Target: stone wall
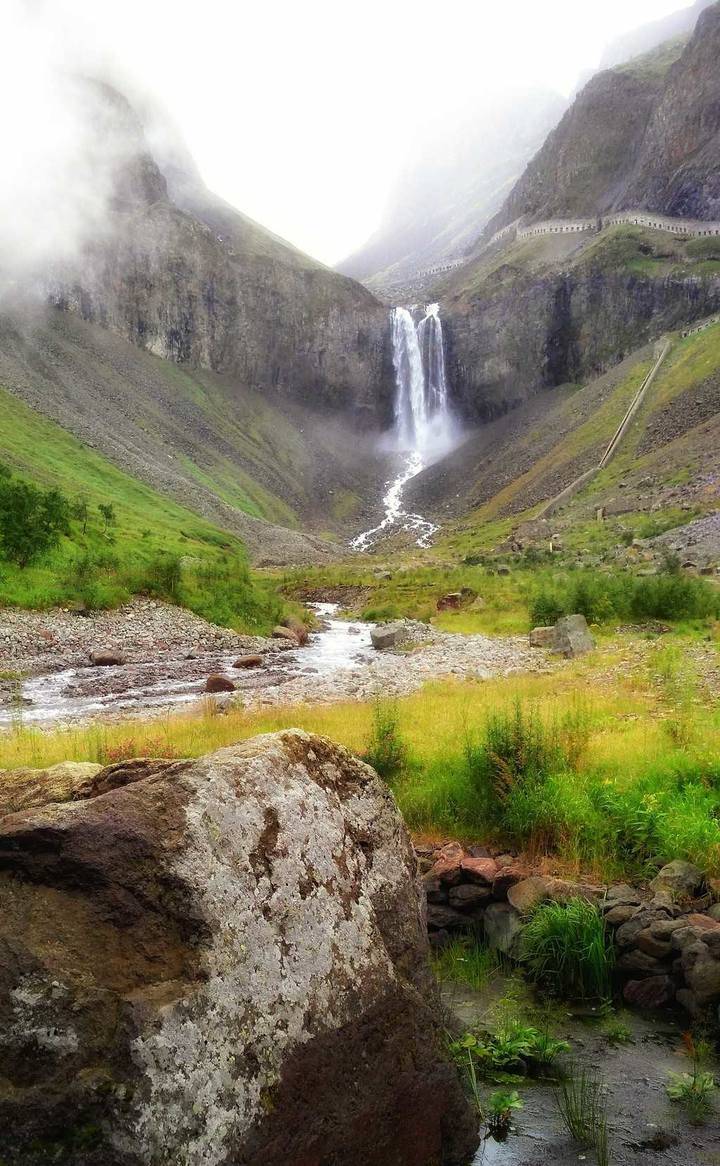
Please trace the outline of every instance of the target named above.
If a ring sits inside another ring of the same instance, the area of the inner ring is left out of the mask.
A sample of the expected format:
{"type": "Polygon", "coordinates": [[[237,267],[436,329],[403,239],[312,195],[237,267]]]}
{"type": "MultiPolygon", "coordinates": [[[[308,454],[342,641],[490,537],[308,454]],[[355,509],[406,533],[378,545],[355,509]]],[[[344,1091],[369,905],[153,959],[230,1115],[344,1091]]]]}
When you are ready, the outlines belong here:
{"type": "Polygon", "coordinates": [[[708,236],[720,236],[720,222],[713,222],[672,217],[641,210],[628,210],[608,215],[582,219],[552,219],[524,225],[520,219],[495,233],[488,242],[488,247],[505,240],[512,241],[553,234],[581,233],[588,231],[598,232],[607,227],[615,225],[637,225],[667,232],[679,236],[703,237],[708,236]]]}
{"type": "Polygon", "coordinates": [[[679,859],[665,866],[645,889],[622,884],[600,885],[538,875],[513,854],[492,854],[482,846],[467,849],[452,841],[439,849],[418,851],[427,900],[427,916],[430,944],[441,948],[452,936],[479,930],[490,947],[512,958],[519,959],[524,919],[540,902],[565,901],[579,896],[597,904],[612,935],[616,951],[617,986],[628,1004],[651,1009],[677,1003],[694,1016],[720,1005],[720,880],[707,879],[699,869],[679,859]]]}

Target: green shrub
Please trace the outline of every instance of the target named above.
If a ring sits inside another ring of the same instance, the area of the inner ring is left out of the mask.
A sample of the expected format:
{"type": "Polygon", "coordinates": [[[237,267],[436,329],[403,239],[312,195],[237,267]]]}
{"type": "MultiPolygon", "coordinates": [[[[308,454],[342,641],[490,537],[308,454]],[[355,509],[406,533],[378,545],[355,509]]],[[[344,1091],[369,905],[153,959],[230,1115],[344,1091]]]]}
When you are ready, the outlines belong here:
{"type": "Polygon", "coordinates": [[[69,500],[59,491],[55,489],[44,491],[29,482],[13,477],[5,466],[0,466],[0,550],[4,558],[24,568],[32,561],[43,556],[59,544],[61,536],[69,533],[71,512],[69,500]]]}
{"type": "Polygon", "coordinates": [[[602,916],[597,907],[581,898],[574,898],[565,903],[548,903],[538,906],[525,926],[521,938],[521,954],[530,976],[548,990],[564,998],[577,999],[607,999],[611,993],[611,976],[613,965],[613,949],[607,934],[602,916]]]}
{"type": "Polygon", "coordinates": [[[452,939],[432,955],[432,964],[436,978],[441,981],[449,981],[466,984],[477,991],[486,986],[500,965],[498,953],[470,935],[452,939]]]}
{"type": "Polygon", "coordinates": [[[396,702],[384,700],[375,698],[370,735],[362,758],[384,779],[389,780],[397,776],[404,767],[407,760],[407,750],[400,733],[398,708],[396,702]]]}

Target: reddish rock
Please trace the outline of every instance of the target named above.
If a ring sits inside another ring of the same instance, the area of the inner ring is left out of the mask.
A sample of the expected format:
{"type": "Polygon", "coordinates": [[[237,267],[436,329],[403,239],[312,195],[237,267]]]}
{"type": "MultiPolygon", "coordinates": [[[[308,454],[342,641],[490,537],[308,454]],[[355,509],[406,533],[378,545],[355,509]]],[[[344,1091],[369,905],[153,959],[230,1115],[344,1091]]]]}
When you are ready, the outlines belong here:
{"type": "Polygon", "coordinates": [[[707,932],[720,934],[720,923],[707,915],[698,913],[693,913],[684,917],[684,923],[698,932],[702,933],[707,932]]]}
{"type": "Polygon", "coordinates": [[[629,980],[625,985],[623,991],[623,997],[628,1004],[641,1009],[653,1010],[668,1006],[675,999],[675,986],[670,976],[664,975],[654,975],[641,980],[629,980]]]}
{"type": "Polygon", "coordinates": [[[102,649],[100,650],[95,650],[90,653],[90,661],[92,665],[102,667],[117,666],[125,664],[125,657],[121,652],[111,649],[102,649]]]}
{"type": "Polygon", "coordinates": [[[263,662],[262,656],[258,655],[246,655],[238,658],[233,662],[233,668],[240,669],[248,669],[261,666],[263,662]]]}
{"type": "Polygon", "coordinates": [[[286,641],[297,646],[299,642],[296,635],[290,628],[278,625],[279,626],[274,627],[271,634],[273,638],[286,641]]]}
{"type": "Polygon", "coordinates": [[[233,681],[219,674],[212,674],[206,679],[205,690],[208,693],[213,693],[230,692],[235,691],[235,685],[233,681]]]}
{"type": "Polygon", "coordinates": [[[282,621],[282,626],[293,633],[294,637],[300,645],[305,645],[308,641],[309,636],[308,629],[302,621],[294,617],[288,617],[282,621]]]}
{"type": "Polygon", "coordinates": [[[428,873],[430,877],[437,878],[447,885],[454,885],[462,881],[461,865],[466,853],[459,843],[452,842],[447,844],[435,852],[433,865],[428,873]]]}
{"type": "Polygon", "coordinates": [[[440,612],[448,610],[459,610],[462,603],[462,594],[458,592],[446,594],[437,600],[436,608],[440,612]]]}
{"type": "Polygon", "coordinates": [[[461,862],[461,868],[462,874],[466,880],[491,887],[493,886],[494,880],[498,873],[498,866],[491,857],[464,857],[461,862]]]}

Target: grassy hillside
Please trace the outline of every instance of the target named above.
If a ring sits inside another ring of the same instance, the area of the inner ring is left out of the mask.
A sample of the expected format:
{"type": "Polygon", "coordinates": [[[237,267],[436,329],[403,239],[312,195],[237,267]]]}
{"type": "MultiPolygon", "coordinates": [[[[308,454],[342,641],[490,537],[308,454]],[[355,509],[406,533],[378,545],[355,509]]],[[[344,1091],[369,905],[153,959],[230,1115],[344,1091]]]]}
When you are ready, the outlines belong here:
{"type": "MultiPolygon", "coordinates": [[[[649,346],[631,355],[611,372],[583,386],[564,386],[536,397],[508,415],[478,429],[454,455],[423,473],[408,492],[411,507],[436,517],[444,526],[434,554],[475,554],[501,544],[511,530],[532,519],[542,504],[598,461],[654,358],[649,346]]],[[[680,525],[695,516],[713,512],[720,504],[720,488],[715,472],[720,434],[720,323],[686,337],[673,333],[671,350],[615,458],[602,473],[552,517],[552,530],[567,533],[577,546],[590,539],[595,550],[610,547],[630,534],[642,535],[680,525]],[[607,521],[598,525],[595,513],[605,507],[607,521]]]]}
{"type": "Polygon", "coordinates": [[[116,334],[61,311],[26,312],[23,319],[0,317],[0,386],[44,414],[131,475],[217,525],[241,536],[254,560],[301,561],[317,557],[318,543],[298,532],[312,530],[322,534],[343,529],[360,507],[360,500],[384,474],[374,456],[371,436],[365,440],[335,420],[288,402],[282,404],[233,378],[176,364],[135,347],[116,334]]]}
{"type": "Polygon", "coordinates": [[[280,605],[271,587],[250,578],[243,542],[128,475],[67,432],[0,389],[0,407],[4,422],[0,435],[0,461],[22,477],[45,489],[58,488],[73,502],[81,500],[87,504],[88,520],[73,519],[70,536],[64,536],[58,547],[25,568],[0,560],[0,603],[39,607],[78,602],[101,607],[117,605],[135,591],[149,591],[182,603],[210,619],[248,630],[266,630],[276,619],[280,605]],[[110,504],[116,519],[108,525],[98,507],[110,504]]]}

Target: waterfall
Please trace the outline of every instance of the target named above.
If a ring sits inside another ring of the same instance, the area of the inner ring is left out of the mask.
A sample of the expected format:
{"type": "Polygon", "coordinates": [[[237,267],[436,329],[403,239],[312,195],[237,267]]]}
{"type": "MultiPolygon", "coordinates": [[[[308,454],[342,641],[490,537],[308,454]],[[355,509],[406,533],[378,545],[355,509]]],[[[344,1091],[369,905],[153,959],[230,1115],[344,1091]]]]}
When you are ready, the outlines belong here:
{"type": "Polygon", "coordinates": [[[416,325],[409,309],[400,307],[394,308],[392,315],[392,346],[396,385],[395,424],[398,447],[402,450],[413,450],[423,454],[444,452],[452,442],[452,428],[449,408],[443,337],[438,303],[426,306],[424,317],[416,325]]]}
{"type": "Polygon", "coordinates": [[[385,484],[383,499],[385,517],[379,525],[357,536],[350,545],[357,550],[367,550],[380,538],[396,529],[417,534],[416,545],[426,548],[439,527],[421,516],[407,512],[403,504],[403,492],[408,481],[422,471],[428,463],[449,450],[453,443],[453,422],[449,404],[443,336],[438,303],[426,305],[424,316],[416,324],[411,309],[396,306],[392,311],[392,351],[396,390],[395,398],[393,444],[403,454],[403,465],[397,476],[385,484]]]}

